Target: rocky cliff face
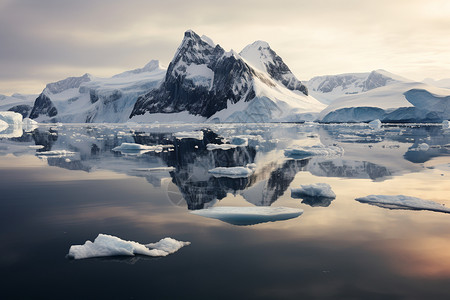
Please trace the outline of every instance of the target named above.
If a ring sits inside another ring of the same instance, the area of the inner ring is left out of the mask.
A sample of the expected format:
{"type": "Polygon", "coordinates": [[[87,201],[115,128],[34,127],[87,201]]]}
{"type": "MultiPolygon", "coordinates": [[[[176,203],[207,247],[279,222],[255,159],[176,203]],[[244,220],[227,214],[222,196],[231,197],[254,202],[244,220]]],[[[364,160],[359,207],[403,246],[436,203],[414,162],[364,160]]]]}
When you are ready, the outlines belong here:
{"type": "Polygon", "coordinates": [[[181,44],[168,68],[164,81],[160,87],[138,98],[130,117],[147,113],[172,113],[187,111],[191,114],[198,115],[208,118],[218,111],[226,108],[228,101],[235,103],[242,99],[247,102],[255,96],[252,89],[251,80],[255,73],[237,54],[232,52],[226,53],[224,49],[218,45],[214,46],[209,43],[192,31],[187,31],[181,44]]]}

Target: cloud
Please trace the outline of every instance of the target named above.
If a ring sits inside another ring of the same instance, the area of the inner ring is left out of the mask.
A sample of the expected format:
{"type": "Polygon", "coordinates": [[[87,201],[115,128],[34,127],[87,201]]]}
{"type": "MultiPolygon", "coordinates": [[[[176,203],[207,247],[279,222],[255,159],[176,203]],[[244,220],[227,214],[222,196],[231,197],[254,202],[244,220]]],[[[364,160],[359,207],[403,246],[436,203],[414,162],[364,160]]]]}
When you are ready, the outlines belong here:
{"type": "Polygon", "coordinates": [[[117,72],[142,66],[151,59],[158,59],[167,64],[171,59],[187,28],[207,35],[227,49],[241,50],[245,45],[259,39],[268,41],[275,50],[287,63],[298,77],[305,79],[317,75],[361,71],[382,68],[418,79],[425,77],[450,77],[448,68],[442,67],[450,64],[450,40],[446,38],[450,33],[450,5],[444,0],[422,1],[418,0],[380,1],[331,0],[303,1],[280,0],[276,2],[264,0],[256,1],[206,1],[202,0],[184,1],[153,1],[139,0],[119,1],[97,0],[64,1],[58,0],[24,0],[10,1],[0,0],[0,64],[5,67],[0,68],[0,94],[9,91],[7,81],[42,81],[39,86],[24,86],[23,92],[27,87],[38,93],[47,82],[87,72],[102,76],[110,76],[117,72]],[[429,64],[418,63],[428,58],[429,64]],[[69,73],[78,70],[77,74],[69,73]]]}

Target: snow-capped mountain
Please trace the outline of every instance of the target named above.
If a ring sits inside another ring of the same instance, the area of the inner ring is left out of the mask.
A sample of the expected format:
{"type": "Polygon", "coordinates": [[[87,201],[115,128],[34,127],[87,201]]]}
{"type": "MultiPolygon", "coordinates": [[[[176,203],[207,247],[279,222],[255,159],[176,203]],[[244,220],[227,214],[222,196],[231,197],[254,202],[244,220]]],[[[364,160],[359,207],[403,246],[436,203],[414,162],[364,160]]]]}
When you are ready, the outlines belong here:
{"type": "Polygon", "coordinates": [[[412,81],[384,70],[375,70],[371,72],[361,73],[352,73],[333,75],[318,76],[311,79],[306,83],[307,86],[311,95],[321,102],[328,105],[337,99],[343,96],[363,93],[378,88],[400,82],[410,82],[412,81]]]}
{"type": "Polygon", "coordinates": [[[23,118],[27,118],[29,116],[35,101],[37,95],[32,94],[28,94],[24,95],[24,94],[15,93],[10,96],[0,95],[0,111],[11,111],[16,112],[22,114],[23,118]]]}
{"type": "Polygon", "coordinates": [[[142,68],[129,71],[118,74],[110,78],[96,78],[89,74],[86,74],[80,77],[70,77],[60,81],[48,84],[35,101],[30,117],[40,122],[88,123],[95,122],[126,122],[138,96],[156,87],[165,75],[165,69],[161,67],[158,61],[153,60],[142,68]]]}
{"type": "Polygon", "coordinates": [[[423,83],[434,86],[442,88],[445,88],[450,89],[450,78],[443,79],[437,80],[435,80],[431,78],[427,78],[423,80],[423,83]]]}
{"type": "Polygon", "coordinates": [[[159,87],[138,98],[130,117],[135,121],[152,120],[152,114],[166,114],[168,118],[176,118],[177,113],[188,113],[204,120],[224,122],[258,122],[303,120],[305,113],[315,113],[323,109],[324,105],[308,95],[307,89],[290,71],[279,56],[264,42],[257,42],[248,46],[239,54],[232,50],[227,52],[219,45],[215,45],[211,39],[199,36],[191,30],[185,32],[184,38],[168,68],[164,81],[159,87]]]}
{"type": "Polygon", "coordinates": [[[367,122],[375,119],[379,119],[384,122],[442,122],[442,120],[450,118],[450,90],[433,87],[422,83],[412,82],[399,82],[383,87],[377,88],[361,94],[343,96],[333,102],[319,114],[318,119],[324,122],[367,122]]]}

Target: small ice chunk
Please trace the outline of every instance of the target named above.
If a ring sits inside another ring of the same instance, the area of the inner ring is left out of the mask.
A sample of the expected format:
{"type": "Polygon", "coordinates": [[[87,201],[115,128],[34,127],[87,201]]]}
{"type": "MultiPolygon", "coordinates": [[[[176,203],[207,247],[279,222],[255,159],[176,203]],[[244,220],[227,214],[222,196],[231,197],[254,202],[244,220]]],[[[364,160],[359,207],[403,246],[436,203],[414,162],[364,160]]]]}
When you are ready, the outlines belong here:
{"type": "Polygon", "coordinates": [[[37,152],[36,155],[43,156],[55,156],[59,157],[74,156],[78,154],[77,152],[73,152],[65,150],[51,150],[53,151],[49,151],[37,152]]]}
{"type": "Polygon", "coordinates": [[[164,171],[171,172],[175,170],[175,168],[173,167],[155,167],[153,168],[138,168],[132,169],[133,171],[146,172],[166,172],[164,171]]]}
{"type": "Polygon", "coordinates": [[[417,149],[420,151],[428,151],[430,147],[429,146],[429,145],[425,143],[422,143],[418,145],[417,149]]]}
{"type": "Polygon", "coordinates": [[[176,252],[180,249],[185,246],[190,245],[190,242],[187,242],[179,241],[169,237],[160,240],[159,242],[155,243],[150,243],[145,245],[146,247],[163,251],[169,253],[167,254],[172,254],[176,252]]]}
{"type": "Polygon", "coordinates": [[[29,145],[28,148],[33,149],[43,149],[44,147],[44,145],[29,145]]]}
{"type": "Polygon", "coordinates": [[[39,123],[32,119],[28,118],[24,118],[22,124],[23,122],[23,125],[29,126],[38,125],[39,123]]]}
{"type": "Polygon", "coordinates": [[[250,163],[246,165],[246,167],[252,170],[255,170],[257,167],[256,163],[250,163]]]}
{"type": "Polygon", "coordinates": [[[30,132],[37,128],[39,123],[29,118],[24,118],[22,124],[23,124],[23,128],[25,131],[26,132],[30,132]]]}
{"type": "Polygon", "coordinates": [[[0,111],[0,119],[10,125],[14,125],[17,126],[22,124],[22,120],[23,118],[21,114],[15,112],[7,111],[0,111]]]}
{"type": "Polygon", "coordinates": [[[450,121],[448,120],[444,120],[442,123],[442,128],[445,129],[450,129],[450,121]]]}
{"type": "Polygon", "coordinates": [[[151,146],[145,145],[143,145],[135,143],[122,143],[121,145],[116,147],[112,149],[113,151],[128,152],[144,152],[142,151],[148,152],[152,151],[159,152],[163,151],[163,148],[168,146],[158,145],[151,146]]]}
{"type": "Polygon", "coordinates": [[[326,183],[314,183],[316,184],[305,185],[301,185],[301,188],[295,188],[291,189],[291,196],[295,198],[297,197],[302,198],[302,196],[314,197],[321,198],[336,198],[335,194],[332,190],[330,185],[326,183]]]}
{"type": "Polygon", "coordinates": [[[257,207],[239,207],[223,206],[221,207],[214,207],[191,211],[191,213],[197,215],[205,217],[217,219],[234,225],[252,225],[260,223],[280,221],[281,220],[286,220],[298,217],[303,213],[302,209],[282,207],[265,207],[261,206],[257,207]]]}
{"type": "Polygon", "coordinates": [[[426,210],[438,212],[450,213],[450,209],[441,204],[428,200],[424,200],[419,198],[402,195],[369,195],[369,196],[357,198],[355,200],[384,208],[393,209],[419,210],[426,210]]]}
{"type": "Polygon", "coordinates": [[[285,150],[285,156],[293,158],[305,158],[313,156],[326,156],[341,155],[344,153],[344,149],[338,146],[325,146],[322,144],[317,144],[319,145],[301,147],[300,146],[293,148],[289,148],[285,150]]]}
{"type": "Polygon", "coordinates": [[[203,136],[203,131],[194,131],[190,132],[184,131],[183,132],[179,132],[172,134],[178,139],[184,139],[188,138],[200,140],[203,140],[204,134],[203,136]]]}
{"type": "Polygon", "coordinates": [[[382,124],[380,120],[379,119],[375,119],[377,120],[374,120],[368,123],[369,126],[374,129],[380,129],[382,124]]]}
{"type": "Polygon", "coordinates": [[[246,167],[218,167],[207,171],[212,174],[214,175],[212,176],[219,177],[223,177],[240,178],[244,178],[249,176],[253,174],[253,172],[250,168],[246,167]]]}
{"type": "Polygon", "coordinates": [[[228,150],[233,149],[238,147],[238,145],[226,144],[207,144],[207,150],[211,150],[209,151],[216,150],[228,150]]]}
{"type": "Polygon", "coordinates": [[[96,239],[92,242],[88,240],[82,245],[72,245],[69,250],[68,257],[75,259],[82,259],[96,257],[119,256],[133,256],[137,254],[157,257],[162,256],[166,256],[177,251],[181,248],[190,244],[190,242],[184,242],[169,238],[165,238],[156,243],[152,243],[145,245],[132,241],[127,241],[111,235],[99,234],[96,239]]]}

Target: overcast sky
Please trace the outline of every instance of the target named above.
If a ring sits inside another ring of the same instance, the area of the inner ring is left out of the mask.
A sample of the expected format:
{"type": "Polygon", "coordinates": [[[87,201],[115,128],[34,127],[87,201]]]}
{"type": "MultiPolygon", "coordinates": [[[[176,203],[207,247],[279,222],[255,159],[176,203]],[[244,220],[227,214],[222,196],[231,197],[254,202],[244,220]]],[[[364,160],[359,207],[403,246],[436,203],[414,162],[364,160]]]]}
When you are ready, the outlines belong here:
{"type": "Polygon", "coordinates": [[[435,79],[450,78],[450,1],[444,0],[280,0],[276,1],[230,0],[225,1],[181,0],[152,1],[148,0],[70,0],[0,0],[0,94],[10,94],[14,92],[33,93],[41,92],[46,83],[86,73],[102,77],[108,77],[123,71],[144,66],[150,59],[158,59],[167,66],[183,37],[184,30],[191,29],[201,35],[205,34],[227,50],[233,49],[238,52],[248,44],[256,40],[266,40],[283,59],[299,79],[304,80],[320,75],[370,71],[376,69],[383,69],[416,80],[422,80],[427,76],[435,79]]]}

